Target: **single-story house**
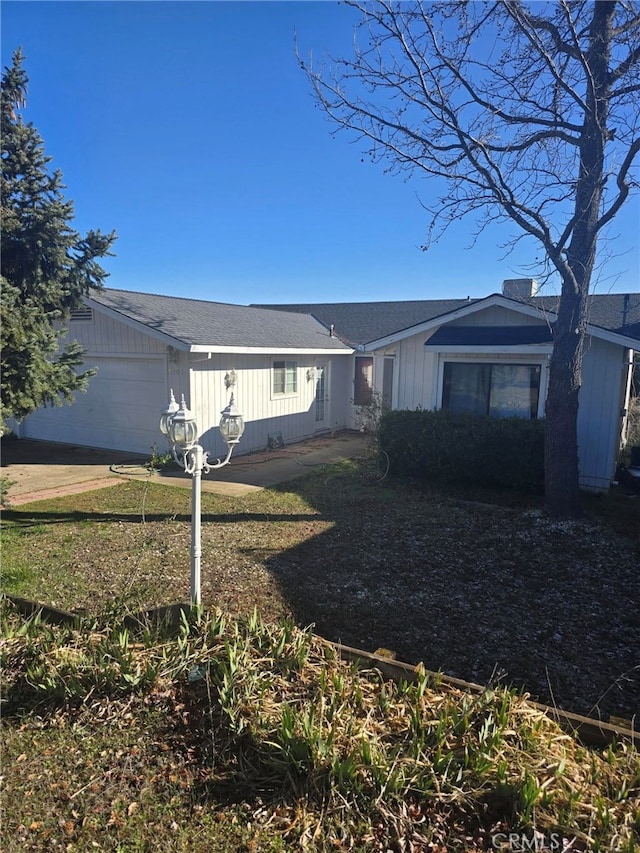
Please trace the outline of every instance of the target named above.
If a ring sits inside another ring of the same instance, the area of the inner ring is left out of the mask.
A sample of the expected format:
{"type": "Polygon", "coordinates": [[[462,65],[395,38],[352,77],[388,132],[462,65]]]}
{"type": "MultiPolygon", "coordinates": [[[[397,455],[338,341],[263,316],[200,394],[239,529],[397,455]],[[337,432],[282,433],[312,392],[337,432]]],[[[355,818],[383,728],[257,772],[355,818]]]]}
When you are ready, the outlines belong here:
{"type": "Polygon", "coordinates": [[[83,308],[72,313],[67,338],[78,341],[86,350],[85,367],[98,369],[85,394],[77,394],[74,405],[42,408],[22,421],[18,436],[120,450],[150,455],[154,445],[164,452],[166,440],[159,431],[159,414],[167,405],[171,388],[178,402],[183,394],[199,425],[202,445],[216,457],[227,451],[216,426],[232,392],[247,426],[237,453],[263,449],[270,444],[293,443],[319,432],[344,427],[344,412],[332,411],[332,397],[340,400],[349,398],[349,359],[353,350],[308,314],[284,314],[280,311],[104,288],[92,291],[83,308]]]}
{"type": "MultiPolygon", "coordinates": [[[[94,291],[71,319],[68,335],[87,348],[86,365],[99,369],[86,394],[78,394],[74,405],[42,409],[26,418],[19,427],[20,436],[149,454],[153,445],[163,448],[157,420],[172,387],[178,399],[183,393],[200,426],[204,447],[219,456],[224,450],[216,425],[232,391],[247,424],[238,454],[299,441],[322,432],[358,427],[358,413],[376,396],[395,409],[438,408],[532,418],[543,417],[557,297],[536,296],[533,279],[505,280],[502,291],[482,298],[354,303],[243,306],[109,289],[94,291]]],[[[625,436],[634,351],[640,350],[640,293],[590,295],[589,317],[579,404],[578,435],[582,486],[606,490],[614,476],[617,454],[625,436]]]]}

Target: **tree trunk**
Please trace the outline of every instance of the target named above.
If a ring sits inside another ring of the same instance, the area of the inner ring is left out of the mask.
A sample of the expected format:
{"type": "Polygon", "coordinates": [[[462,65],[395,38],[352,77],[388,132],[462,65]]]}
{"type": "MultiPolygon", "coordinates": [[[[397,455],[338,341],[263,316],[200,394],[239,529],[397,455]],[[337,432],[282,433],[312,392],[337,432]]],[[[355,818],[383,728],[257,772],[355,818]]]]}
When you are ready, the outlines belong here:
{"type": "Polygon", "coordinates": [[[562,297],[554,330],[554,347],[550,363],[548,392],[546,401],[545,448],[545,490],[547,511],[553,518],[576,517],[580,512],[578,454],[577,431],[578,397],[581,384],[581,366],[584,336],[583,319],[585,301],[580,294],[569,294],[562,297]]]}
{"type": "Polygon", "coordinates": [[[604,181],[604,151],[608,136],[607,125],[610,91],[608,71],[612,37],[612,22],[616,2],[598,2],[593,5],[589,50],[585,58],[591,75],[586,94],[586,108],[580,142],[580,164],[576,190],[574,215],[575,223],[571,241],[566,253],[566,264],[558,259],[556,265],[563,275],[562,291],[554,333],[554,346],[550,364],[549,386],[546,404],[545,456],[545,489],[547,510],[551,516],[568,518],[580,515],[578,446],[577,435],[578,397],[582,379],[582,361],[587,320],[587,302],[596,253],[598,226],[604,181]]]}

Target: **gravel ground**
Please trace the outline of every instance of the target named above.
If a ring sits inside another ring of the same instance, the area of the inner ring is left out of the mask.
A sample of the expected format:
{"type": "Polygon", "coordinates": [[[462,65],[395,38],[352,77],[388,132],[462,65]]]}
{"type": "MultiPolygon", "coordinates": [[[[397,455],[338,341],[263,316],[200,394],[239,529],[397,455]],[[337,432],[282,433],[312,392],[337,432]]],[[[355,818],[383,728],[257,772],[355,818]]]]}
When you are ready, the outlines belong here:
{"type": "Polygon", "coordinates": [[[368,650],[384,647],[394,651],[398,659],[426,666],[480,684],[497,679],[523,688],[538,700],[607,720],[610,714],[630,718],[640,710],[640,603],[638,599],[638,553],[632,542],[589,522],[552,523],[539,510],[519,511],[502,507],[425,501],[421,511],[407,512],[396,504],[374,520],[355,513],[322,537],[272,559],[269,568],[290,601],[299,621],[314,622],[320,635],[368,650]]]}

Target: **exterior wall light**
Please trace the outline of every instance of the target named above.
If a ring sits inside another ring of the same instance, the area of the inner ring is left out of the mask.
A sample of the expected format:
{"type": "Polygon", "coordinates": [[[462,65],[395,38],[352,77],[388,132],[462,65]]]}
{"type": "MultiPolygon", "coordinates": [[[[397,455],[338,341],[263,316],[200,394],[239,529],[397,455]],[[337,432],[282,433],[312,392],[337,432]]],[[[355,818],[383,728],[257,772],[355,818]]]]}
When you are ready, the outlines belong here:
{"type": "Polygon", "coordinates": [[[192,524],[191,547],[191,605],[198,607],[201,603],[201,478],[203,473],[221,468],[229,464],[233,450],[239,442],[244,431],[244,420],[236,406],[232,395],[226,408],[222,411],[219,429],[228,449],[226,457],[222,460],[218,459],[213,463],[209,463],[209,455],[198,442],[198,429],[196,419],[187,407],[183,395],[179,407],[171,390],[169,403],[160,415],[160,431],[171,442],[173,456],[178,465],[192,476],[192,524]]]}

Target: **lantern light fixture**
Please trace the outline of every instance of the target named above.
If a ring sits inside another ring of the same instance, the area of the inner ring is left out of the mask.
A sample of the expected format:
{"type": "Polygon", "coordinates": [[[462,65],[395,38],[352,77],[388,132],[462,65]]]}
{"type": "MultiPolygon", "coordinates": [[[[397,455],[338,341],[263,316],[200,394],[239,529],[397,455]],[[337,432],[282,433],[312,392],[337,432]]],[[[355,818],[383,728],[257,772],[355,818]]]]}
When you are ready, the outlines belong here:
{"type": "Polygon", "coordinates": [[[198,438],[198,429],[195,417],[187,407],[184,396],[182,395],[181,402],[178,409],[168,422],[168,437],[175,449],[183,455],[196,445],[198,438]]]}
{"type": "Polygon", "coordinates": [[[191,548],[191,605],[199,607],[201,600],[201,475],[229,464],[233,450],[239,442],[244,431],[244,419],[236,406],[232,393],[229,403],[221,413],[219,425],[220,432],[227,446],[227,456],[209,463],[209,455],[198,442],[198,429],[196,418],[188,408],[183,394],[179,407],[171,389],[169,403],[160,416],[160,431],[171,442],[173,456],[178,465],[192,476],[192,525],[191,548]]]}
{"type": "Polygon", "coordinates": [[[244,421],[242,416],[235,404],[234,395],[231,394],[229,403],[221,413],[221,418],[219,424],[219,428],[222,436],[228,446],[232,446],[238,443],[244,431],[244,421]]]}
{"type": "Polygon", "coordinates": [[[236,383],[236,373],[234,369],[226,373],[224,379],[224,383],[227,390],[234,387],[236,383]]]}
{"type": "Polygon", "coordinates": [[[177,412],[179,408],[174,396],[173,389],[170,389],[170,399],[166,408],[162,411],[160,419],[160,430],[163,435],[168,436],[169,428],[169,423],[177,412]]]}

